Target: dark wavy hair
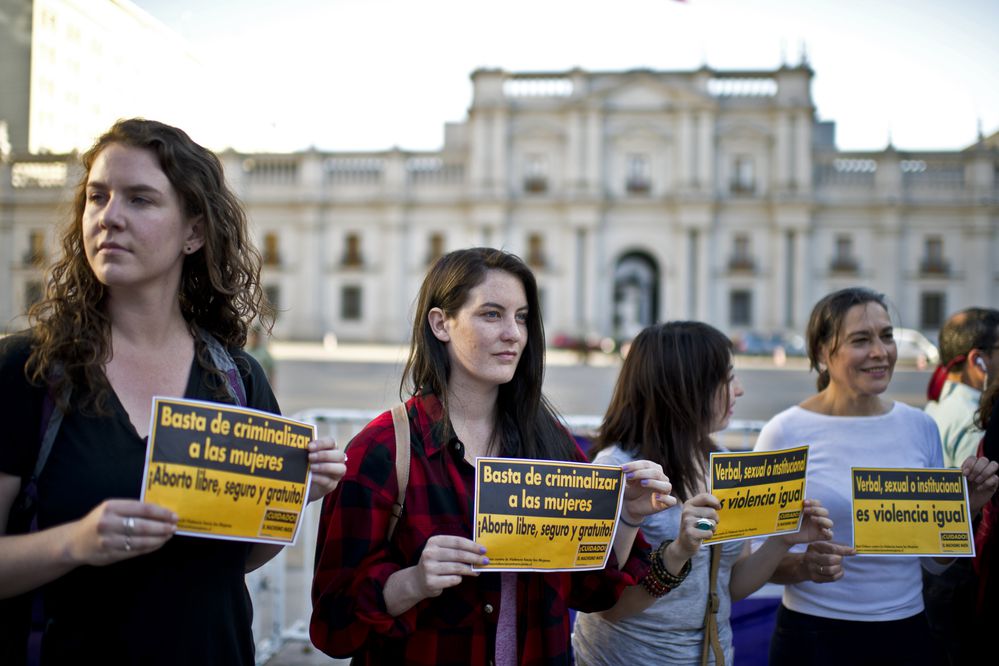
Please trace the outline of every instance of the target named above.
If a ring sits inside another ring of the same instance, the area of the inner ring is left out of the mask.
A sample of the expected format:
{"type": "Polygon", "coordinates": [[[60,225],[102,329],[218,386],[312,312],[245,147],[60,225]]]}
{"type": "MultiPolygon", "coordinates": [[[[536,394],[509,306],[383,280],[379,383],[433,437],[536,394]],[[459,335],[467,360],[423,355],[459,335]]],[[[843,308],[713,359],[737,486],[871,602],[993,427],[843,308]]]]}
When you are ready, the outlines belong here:
{"type": "MultiPolygon", "coordinates": [[[[409,355],[400,385],[400,397],[429,391],[437,396],[443,408],[443,422],[450,430],[448,384],[451,372],[451,363],[446,345],[433,334],[428,317],[431,308],[439,308],[450,318],[467,302],[470,290],[484,282],[489,271],[503,271],[519,279],[523,285],[528,305],[526,343],[512,380],[498,388],[497,413],[490,449],[497,445],[502,456],[562,460],[574,459],[576,447],[568,433],[560,424],[554,410],[542,393],[544,370],[545,338],[535,277],[523,261],[515,255],[496,249],[479,247],[453,251],[444,255],[429,269],[418,294],[409,355]]],[[[443,434],[447,437],[454,433],[449,431],[443,434]]]]}
{"type": "Polygon", "coordinates": [[[977,427],[984,431],[989,425],[992,414],[999,399],[999,378],[994,379],[990,377],[990,382],[985,388],[980,399],[979,407],[975,414],[974,422],[977,427]]]}
{"type": "Polygon", "coordinates": [[[888,304],[884,295],[864,287],[851,287],[831,293],[821,299],[813,308],[806,331],[806,346],[811,369],[818,373],[817,389],[820,393],[829,385],[830,379],[828,368],[820,368],[820,360],[822,348],[825,344],[830,343],[829,351],[830,355],[839,349],[842,325],[848,311],[854,306],[869,303],[876,303],[889,312],[888,304]]]}
{"type": "Polygon", "coordinates": [[[592,456],[615,443],[634,456],[660,463],[673,484],[673,493],[681,502],[696,494],[699,480],[703,476],[709,453],[716,448],[710,436],[717,415],[714,408],[719,391],[724,390],[727,402],[732,350],[731,341],[714,327],[698,321],[677,321],[648,326],[634,339],[622,366],[605,416],[590,452],[592,456]]]}
{"type": "Polygon", "coordinates": [[[249,240],[246,216],[237,198],[225,182],[222,164],[214,153],[196,143],[183,130],[144,118],[117,121],[81,158],[85,173],[75,189],[71,218],[60,229],[61,254],[49,270],[45,297],[28,311],[35,343],[26,367],[28,378],[35,384],[48,383],[61,404],[65,386],[74,387],[74,403],[87,413],[109,413],[110,387],[102,370],[110,356],[110,322],[106,309],[107,289],[93,273],[85,255],[82,227],[89,173],[98,155],[109,145],[116,144],[150,151],[177,193],[187,216],[199,217],[204,230],[204,246],[185,258],[178,297],[180,309],[196,341],[196,355],[200,366],[209,372],[220,398],[226,397],[224,375],[213,366],[206,349],[194,331],[196,326],[211,334],[227,347],[239,348],[244,345],[249,324],[257,318],[269,329],[275,314],[260,285],[261,255],[249,240]]]}

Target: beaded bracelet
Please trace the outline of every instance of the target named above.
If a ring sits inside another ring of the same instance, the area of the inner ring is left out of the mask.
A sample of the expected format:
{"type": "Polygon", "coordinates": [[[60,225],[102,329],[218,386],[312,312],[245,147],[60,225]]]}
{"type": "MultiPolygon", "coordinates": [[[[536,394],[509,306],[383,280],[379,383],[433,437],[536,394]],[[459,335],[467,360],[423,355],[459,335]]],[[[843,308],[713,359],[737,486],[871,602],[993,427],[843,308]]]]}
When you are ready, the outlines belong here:
{"type": "Polygon", "coordinates": [[[665,550],[673,540],[666,540],[659,547],[653,555],[650,569],[648,573],[641,581],[644,588],[653,597],[662,597],[682,583],[691,570],[691,560],[687,560],[677,575],[671,574],[666,567],[664,557],[665,550]]]}

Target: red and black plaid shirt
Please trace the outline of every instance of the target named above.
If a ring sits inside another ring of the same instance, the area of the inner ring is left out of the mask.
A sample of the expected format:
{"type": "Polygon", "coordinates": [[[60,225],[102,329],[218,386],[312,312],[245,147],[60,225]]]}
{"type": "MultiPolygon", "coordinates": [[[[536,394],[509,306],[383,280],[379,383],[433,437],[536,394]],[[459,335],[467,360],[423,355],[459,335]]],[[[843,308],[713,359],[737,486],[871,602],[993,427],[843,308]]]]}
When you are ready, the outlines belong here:
{"type": "MultiPolygon", "coordinates": [[[[347,473],[335,492],[325,499],[320,523],[310,631],[313,643],[330,656],[352,656],[361,664],[488,664],[493,660],[500,605],[500,574],[485,572],[418,604],[396,618],[388,614],[382,592],[390,574],[417,564],[427,539],[438,534],[472,537],[474,467],[464,460],[464,447],[457,438],[441,441],[440,402],[430,394],[410,399],[407,404],[411,426],[412,460],[404,512],[391,543],[386,542],[387,525],[397,493],[394,428],[388,411],[371,422],[351,443],[347,473]]],[[[625,566],[619,570],[613,553],[605,570],[598,571],[517,574],[518,664],[569,664],[569,607],[592,613],[612,607],[625,587],[634,584],[647,572],[649,547],[639,535],[625,566]]]]}

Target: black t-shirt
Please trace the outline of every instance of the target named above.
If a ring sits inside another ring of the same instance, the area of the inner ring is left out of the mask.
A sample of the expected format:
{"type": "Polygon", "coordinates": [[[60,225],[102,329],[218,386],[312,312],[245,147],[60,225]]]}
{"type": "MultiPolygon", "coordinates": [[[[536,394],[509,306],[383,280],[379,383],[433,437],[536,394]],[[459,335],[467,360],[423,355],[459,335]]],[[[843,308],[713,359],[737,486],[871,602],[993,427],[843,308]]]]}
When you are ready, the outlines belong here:
{"type": "MultiPolygon", "coordinates": [[[[48,623],[43,645],[44,663],[159,664],[253,664],[254,656],[251,628],[252,608],[244,582],[245,563],[251,543],[176,536],[155,552],[105,567],[82,566],[44,587],[45,610],[48,623]]],[[[72,409],[64,419],[39,482],[39,524],[42,529],[81,518],[106,498],[139,498],[146,440],[139,437],[117,397],[112,394],[112,416],[89,418],[72,409]]],[[[0,435],[0,472],[24,477],[29,474],[38,453],[43,391],[28,384],[23,367],[30,351],[30,339],[22,334],[0,340],[0,420],[6,434],[0,435]]],[[[279,414],[277,402],[258,363],[240,351],[231,351],[243,376],[248,406],[279,414]]],[[[192,364],[184,397],[202,400],[214,399],[196,359],[192,364]]]]}

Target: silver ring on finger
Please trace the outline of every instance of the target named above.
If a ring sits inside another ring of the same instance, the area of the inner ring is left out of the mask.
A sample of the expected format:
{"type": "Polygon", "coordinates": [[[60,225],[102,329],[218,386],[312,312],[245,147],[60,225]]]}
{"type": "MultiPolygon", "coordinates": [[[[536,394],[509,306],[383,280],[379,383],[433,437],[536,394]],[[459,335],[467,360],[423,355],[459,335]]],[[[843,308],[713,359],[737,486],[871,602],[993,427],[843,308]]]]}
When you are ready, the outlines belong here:
{"type": "Polygon", "coordinates": [[[132,546],[128,535],[125,536],[124,545],[124,549],[126,552],[130,552],[132,550],[132,546]]]}
{"type": "Polygon", "coordinates": [[[825,575],[825,567],[821,565],[819,567],[819,571],[820,575],[825,575]]]}
{"type": "Polygon", "coordinates": [[[134,517],[130,516],[123,519],[125,531],[126,536],[131,536],[134,532],[135,525],[135,521],[134,517]]]}

